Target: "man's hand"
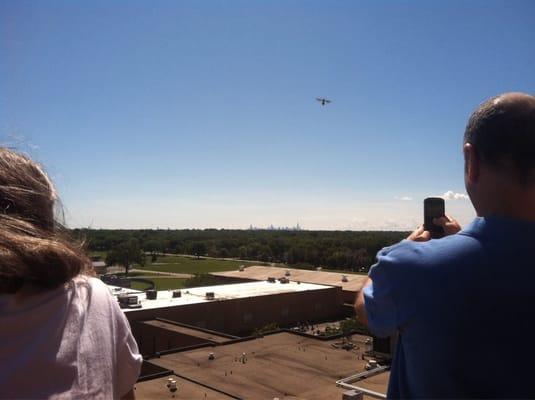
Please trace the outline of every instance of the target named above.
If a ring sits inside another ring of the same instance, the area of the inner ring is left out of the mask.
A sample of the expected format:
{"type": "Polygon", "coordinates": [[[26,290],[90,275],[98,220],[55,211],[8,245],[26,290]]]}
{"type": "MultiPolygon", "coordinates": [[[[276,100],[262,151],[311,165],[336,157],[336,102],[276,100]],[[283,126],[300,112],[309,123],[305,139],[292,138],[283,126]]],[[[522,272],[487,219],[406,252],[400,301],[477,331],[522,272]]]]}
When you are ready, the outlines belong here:
{"type": "MultiPolygon", "coordinates": [[[[458,233],[461,229],[460,224],[455,220],[449,216],[446,216],[438,218],[434,218],[433,221],[434,224],[443,228],[444,232],[444,236],[452,235],[458,233]]],[[[422,242],[427,241],[431,239],[431,235],[429,231],[424,230],[423,224],[413,232],[407,237],[407,240],[422,242]]]]}
{"type": "Polygon", "coordinates": [[[431,235],[429,231],[424,230],[424,226],[422,225],[421,225],[413,232],[407,237],[407,240],[422,242],[427,241],[431,239],[431,235]]]}
{"type": "Polygon", "coordinates": [[[446,215],[446,216],[438,218],[434,218],[433,221],[434,224],[443,228],[444,232],[444,236],[447,236],[452,235],[458,233],[461,229],[461,227],[459,223],[448,215],[446,215]]]}

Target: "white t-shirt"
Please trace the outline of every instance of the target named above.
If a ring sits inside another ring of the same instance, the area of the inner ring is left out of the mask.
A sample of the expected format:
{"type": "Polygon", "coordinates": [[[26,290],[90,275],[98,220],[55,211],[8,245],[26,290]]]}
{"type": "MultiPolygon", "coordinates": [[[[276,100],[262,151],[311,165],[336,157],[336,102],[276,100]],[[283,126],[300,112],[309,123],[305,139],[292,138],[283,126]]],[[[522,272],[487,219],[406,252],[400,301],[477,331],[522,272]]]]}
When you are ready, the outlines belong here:
{"type": "Polygon", "coordinates": [[[0,398],[91,398],[104,399],[119,398],[131,390],[139,375],[142,359],[126,318],[106,285],[98,279],[80,276],[52,291],[43,291],[18,301],[15,295],[0,295],[0,398]]]}

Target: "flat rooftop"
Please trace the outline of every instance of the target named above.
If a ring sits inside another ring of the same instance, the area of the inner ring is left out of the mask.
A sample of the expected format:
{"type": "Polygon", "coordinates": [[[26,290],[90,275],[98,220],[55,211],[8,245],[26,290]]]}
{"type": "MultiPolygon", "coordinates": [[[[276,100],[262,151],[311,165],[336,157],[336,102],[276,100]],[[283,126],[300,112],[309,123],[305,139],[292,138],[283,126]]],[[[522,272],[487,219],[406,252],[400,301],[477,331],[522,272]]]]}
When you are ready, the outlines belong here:
{"type": "Polygon", "coordinates": [[[192,328],[172,323],[159,320],[149,320],[140,322],[140,323],[156,327],[174,332],[180,333],[199,338],[204,339],[210,342],[217,343],[222,343],[231,340],[231,337],[220,335],[214,332],[192,328]]]}
{"type": "MultiPolygon", "coordinates": [[[[242,283],[181,289],[181,297],[173,297],[173,290],[158,291],[156,300],[150,300],[146,298],[146,293],[128,289],[117,290],[112,286],[109,287],[114,295],[130,294],[137,295],[143,310],[184,305],[244,298],[248,298],[286,293],[304,292],[317,290],[328,289],[330,286],[307,283],[299,283],[295,282],[281,283],[277,281],[273,283],[265,281],[255,281],[242,283]],[[214,299],[207,299],[206,294],[210,292],[214,293],[214,299]]],[[[132,309],[124,308],[125,313],[134,312],[141,309],[132,309]]]]}
{"type": "MultiPolygon", "coordinates": [[[[170,354],[149,360],[149,362],[177,373],[188,378],[239,398],[260,399],[307,399],[312,400],[341,399],[344,389],[336,386],[335,381],[365,370],[366,361],[361,358],[366,347],[364,343],[367,337],[353,334],[353,342],[357,345],[354,350],[347,351],[330,345],[341,340],[323,341],[284,332],[242,342],[225,344],[170,354]],[[214,352],[215,360],[209,360],[208,354],[214,352]],[[244,353],[246,362],[241,361],[244,353]]],[[[371,382],[362,381],[358,384],[367,385],[380,393],[386,393],[388,376],[387,372],[368,378],[371,382]]]]}
{"type": "Polygon", "coordinates": [[[175,375],[170,375],[168,376],[154,379],[138,383],[135,386],[135,394],[137,399],[160,399],[173,398],[178,400],[183,399],[192,400],[190,399],[209,400],[228,400],[233,398],[190,381],[181,378],[175,375]],[[176,381],[178,391],[175,392],[173,397],[167,386],[168,380],[170,377],[176,381]]]}
{"type": "Polygon", "coordinates": [[[338,286],[347,291],[359,291],[367,278],[367,275],[354,274],[343,272],[333,272],[299,269],[285,268],[266,266],[250,266],[241,271],[237,270],[233,271],[213,272],[211,275],[232,278],[264,281],[269,277],[279,278],[284,277],[288,270],[291,274],[286,277],[291,281],[298,281],[323,285],[338,286]],[[345,275],[347,282],[341,281],[345,275]]]}

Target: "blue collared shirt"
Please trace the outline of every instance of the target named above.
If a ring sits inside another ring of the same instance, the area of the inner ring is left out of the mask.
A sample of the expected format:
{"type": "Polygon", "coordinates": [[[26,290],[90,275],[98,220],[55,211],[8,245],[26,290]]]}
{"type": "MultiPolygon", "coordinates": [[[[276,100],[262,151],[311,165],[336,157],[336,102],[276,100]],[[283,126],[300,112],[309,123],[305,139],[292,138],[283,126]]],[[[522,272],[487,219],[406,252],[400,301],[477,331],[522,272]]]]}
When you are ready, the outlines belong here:
{"type": "Polygon", "coordinates": [[[535,223],[496,217],[477,218],[465,229],[457,234],[440,239],[421,243],[404,240],[398,244],[381,250],[378,254],[378,261],[371,269],[369,275],[373,283],[364,289],[365,306],[371,332],[381,337],[399,332],[399,338],[391,372],[388,393],[389,398],[432,398],[535,397],[535,347],[531,341],[535,331],[535,260],[532,252],[535,248],[535,223]]]}

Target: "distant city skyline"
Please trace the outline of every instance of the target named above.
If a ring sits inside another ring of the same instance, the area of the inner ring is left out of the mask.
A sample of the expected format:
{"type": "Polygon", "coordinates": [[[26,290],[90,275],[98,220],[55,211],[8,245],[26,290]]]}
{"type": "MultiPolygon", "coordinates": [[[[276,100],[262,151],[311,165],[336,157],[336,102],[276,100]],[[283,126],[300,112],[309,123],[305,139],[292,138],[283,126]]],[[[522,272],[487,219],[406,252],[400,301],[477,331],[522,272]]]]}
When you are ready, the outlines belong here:
{"type": "Polygon", "coordinates": [[[465,225],[476,215],[464,190],[461,144],[464,128],[470,112],[486,98],[507,91],[535,92],[535,23],[535,1],[360,2],[284,1],[155,1],[32,2],[8,0],[0,3],[0,143],[21,149],[43,164],[58,187],[69,227],[120,228],[246,228],[252,226],[294,226],[297,220],[304,229],[411,230],[422,222],[422,199],[436,194],[446,197],[446,211],[465,225]],[[316,98],[333,100],[323,106],[316,98]]]}
{"type": "Polygon", "coordinates": [[[251,230],[277,230],[294,231],[298,231],[303,230],[298,221],[296,225],[291,227],[287,226],[275,226],[272,224],[268,225],[270,226],[261,227],[255,226],[252,224],[250,224],[248,229],[251,230]]]}

